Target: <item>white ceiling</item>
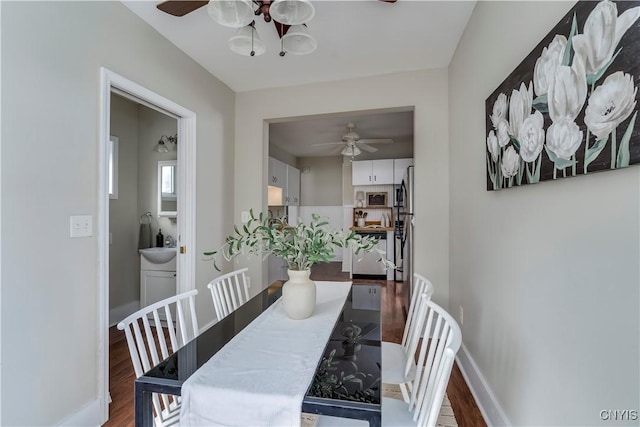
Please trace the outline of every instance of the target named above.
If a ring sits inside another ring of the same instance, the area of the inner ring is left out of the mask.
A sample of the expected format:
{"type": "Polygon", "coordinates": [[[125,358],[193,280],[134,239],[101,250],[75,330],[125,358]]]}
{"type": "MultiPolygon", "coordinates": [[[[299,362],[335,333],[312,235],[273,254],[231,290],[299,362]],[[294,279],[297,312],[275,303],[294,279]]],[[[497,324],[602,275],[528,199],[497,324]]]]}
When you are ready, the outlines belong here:
{"type": "Polygon", "coordinates": [[[340,114],[320,117],[311,117],[280,123],[270,123],[269,128],[269,139],[271,144],[296,157],[311,157],[340,156],[333,146],[314,147],[313,144],[321,144],[341,141],[342,136],[347,132],[346,125],[350,122],[355,125],[355,132],[360,135],[360,139],[393,139],[393,143],[378,144],[374,143],[369,144],[379,150],[374,153],[369,153],[363,150],[362,154],[358,156],[358,160],[382,158],[404,158],[413,156],[414,111],[377,112],[340,114]]]}
{"type": "Polygon", "coordinates": [[[317,39],[318,49],[309,55],[298,56],[289,54],[284,57],[278,55],[280,43],[273,23],[265,23],[261,16],[256,19],[256,28],[267,49],[266,53],[257,57],[245,57],[230,51],[226,42],[237,30],[219,25],[209,17],[205,6],[182,17],[174,17],[160,11],[155,7],[158,1],[122,1],[126,6],[197,62],[236,92],[354,78],[398,72],[447,67],[474,8],[476,1],[418,1],[400,0],[393,4],[375,0],[345,1],[329,0],[314,0],[315,16],[308,24],[310,33],[317,39]]]}
{"type": "MultiPolygon", "coordinates": [[[[230,51],[226,42],[237,30],[219,25],[210,18],[205,6],[182,17],[174,17],[158,10],[158,1],[122,1],[126,6],[216,77],[237,92],[354,78],[425,69],[447,67],[474,8],[475,1],[462,1],[400,0],[393,4],[375,0],[340,1],[335,0],[312,0],[317,13],[308,24],[310,33],[317,39],[318,49],[309,55],[298,56],[294,55],[279,56],[279,42],[275,28],[258,17],[256,27],[267,48],[266,54],[256,57],[245,57],[230,51]]],[[[320,150],[313,148],[311,144],[340,141],[348,122],[353,122],[362,139],[391,138],[394,144],[377,144],[378,152],[371,154],[364,151],[357,159],[412,157],[413,153],[413,112],[390,112],[309,117],[285,123],[275,123],[270,125],[270,143],[296,157],[312,157],[334,155],[329,149],[320,150]]]]}

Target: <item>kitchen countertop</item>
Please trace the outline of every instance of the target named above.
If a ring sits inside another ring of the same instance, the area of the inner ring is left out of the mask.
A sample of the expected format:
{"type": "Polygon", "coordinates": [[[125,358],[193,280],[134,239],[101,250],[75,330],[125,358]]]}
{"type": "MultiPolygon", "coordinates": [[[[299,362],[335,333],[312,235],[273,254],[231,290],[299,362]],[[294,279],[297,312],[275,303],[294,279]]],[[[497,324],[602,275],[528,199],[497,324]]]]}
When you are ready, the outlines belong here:
{"type": "Polygon", "coordinates": [[[354,226],[350,229],[357,232],[385,232],[394,231],[394,227],[369,226],[361,227],[354,226]]]}

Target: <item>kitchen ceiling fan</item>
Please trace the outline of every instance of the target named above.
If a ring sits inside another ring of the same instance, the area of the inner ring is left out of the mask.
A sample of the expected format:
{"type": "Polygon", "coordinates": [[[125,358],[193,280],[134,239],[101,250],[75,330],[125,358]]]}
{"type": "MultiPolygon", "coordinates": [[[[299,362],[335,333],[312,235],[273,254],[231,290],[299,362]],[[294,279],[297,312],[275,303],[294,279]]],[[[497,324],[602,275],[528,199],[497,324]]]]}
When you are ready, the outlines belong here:
{"type": "Polygon", "coordinates": [[[379,149],[368,144],[376,144],[393,143],[393,139],[361,139],[360,135],[355,132],[355,124],[350,122],[346,126],[348,131],[342,137],[342,141],[338,142],[321,143],[311,145],[315,149],[331,148],[330,154],[337,154],[339,153],[345,156],[355,157],[360,154],[362,150],[373,153],[379,149]]]}

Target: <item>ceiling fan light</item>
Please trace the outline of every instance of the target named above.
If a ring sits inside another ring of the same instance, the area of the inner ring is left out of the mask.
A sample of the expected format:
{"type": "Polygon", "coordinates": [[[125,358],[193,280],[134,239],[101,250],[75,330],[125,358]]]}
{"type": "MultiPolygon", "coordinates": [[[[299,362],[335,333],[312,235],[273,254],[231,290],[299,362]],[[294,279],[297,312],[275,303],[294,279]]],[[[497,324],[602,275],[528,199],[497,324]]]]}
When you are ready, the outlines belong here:
{"type": "Polygon", "coordinates": [[[296,25],[290,27],[286,34],[282,38],[282,46],[285,52],[297,55],[302,55],[311,53],[317,49],[317,43],[315,38],[310,35],[306,26],[302,25],[296,25]]]}
{"type": "Polygon", "coordinates": [[[298,25],[306,22],[312,19],[315,14],[315,10],[312,4],[306,0],[274,0],[270,6],[269,13],[272,18],[278,22],[287,25],[298,25]]]}
{"type": "Polygon", "coordinates": [[[210,17],[219,24],[227,27],[238,28],[246,26],[252,22],[254,18],[254,13],[251,1],[249,0],[211,0],[207,6],[207,10],[210,17]]]}
{"type": "Polygon", "coordinates": [[[361,151],[357,146],[353,145],[348,145],[342,150],[341,154],[344,156],[356,156],[362,153],[361,152],[361,151]]]}
{"type": "Polygon", "coordinates": [[[237,30],[237,34],[229,39],[229,46],[231,50],[241,55],[248,56],[258,56],[263,54],[266,50],[264,43],[261,40],[255,28],[251,24],[237,30]],[[251,55],[252,49],[256,54],[251,55]]]}

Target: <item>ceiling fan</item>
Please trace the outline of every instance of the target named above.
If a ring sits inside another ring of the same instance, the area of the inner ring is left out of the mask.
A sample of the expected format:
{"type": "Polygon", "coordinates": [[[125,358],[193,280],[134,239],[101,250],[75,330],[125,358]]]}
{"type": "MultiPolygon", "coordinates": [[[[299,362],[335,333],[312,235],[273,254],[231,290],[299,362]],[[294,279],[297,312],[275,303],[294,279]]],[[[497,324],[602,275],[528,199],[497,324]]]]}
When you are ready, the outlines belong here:
{"type": "Polygon", "coordinates": [[[355,132],[355,124],[350,122],[346,126],[348,131],[341,137],[342,141],[338,142],[321,143],[312,145],[313,148],[320,149],[327,147],[336,147],[330,150],[330,154],[337,154],[339,153],[345,156],[354,157],[361,154],[362,150],[373,153],[379,149],[368,144],[376,144],[393,143],[393,139],[361,139],[359,134],[355,132]]]}
{"type": "MultiPolygon", "coordinates": [[[[157,6],[158,9],[173,16],[180,17],[192,12],[208,4],[209,1],[172,0],[171,0],[161,2],[157,6]]],[[[258,10],[254,11],[256,15],[264,14],[264,19],[270,23],[269,12],[270,5],[275,1],[270,0],[261,1],[253,0],[253,3],[258,6],[258,10]]],[[[389,3],[394,3],[398,0],[379,0],[389,3]]]]}
{"type": "MultiPolygon", "coordinates": [[[[317,42],[309,32],[306,22],[313,18],[315,11],[314,7],[309,0],[215,0],[207,1],[169,0],[157,4],[158,9],[173,16],[180,17],[192,12],[206,5],[208,13],[213,20],[224,26],[238,29],[236,35],[229,39],[229,46],[231,50],[241,55],[254,57],[264,53],[266,48],[259,35],[255,26],[255,17],[262,15],[265,22],[273,22],[281,43],[279,54],[282,58],[287,53],[298,55],[305,55],[314,51],[317,47],[317,42]]],[[[389,3],[393,3],[397,0],[380,0],[389,3]]]]}

